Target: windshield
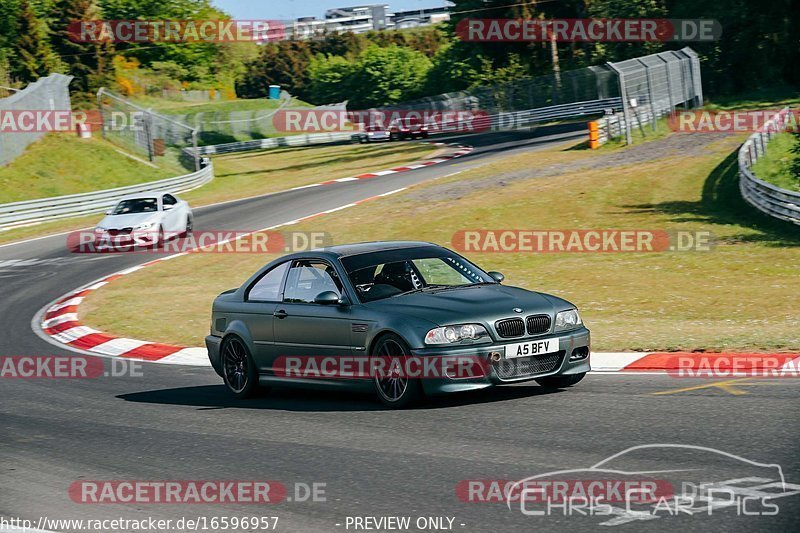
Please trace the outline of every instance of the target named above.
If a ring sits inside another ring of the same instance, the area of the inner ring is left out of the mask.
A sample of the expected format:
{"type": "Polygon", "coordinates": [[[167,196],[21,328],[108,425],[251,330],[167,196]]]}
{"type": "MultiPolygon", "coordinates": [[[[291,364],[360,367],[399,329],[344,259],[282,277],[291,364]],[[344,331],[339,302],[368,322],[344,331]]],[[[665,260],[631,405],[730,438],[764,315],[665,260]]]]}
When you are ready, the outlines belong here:
{"type": "Polygon", "coordinates": [[[158,203],[156,198],[138,198],[136,199],[122,200],[113,211],[112,215],[134,214],[139,213],[154,212],[158,210],[158,203]]]}
{"type": "Polygon", "coordinates": [[[496,283],[489,275],[465,259],[452,252],[442,249],[415,249],[373,253],[342,259],[348,275],[362,302],[374,301],[413,292],[466,286],[484,283],[496,283]]]}

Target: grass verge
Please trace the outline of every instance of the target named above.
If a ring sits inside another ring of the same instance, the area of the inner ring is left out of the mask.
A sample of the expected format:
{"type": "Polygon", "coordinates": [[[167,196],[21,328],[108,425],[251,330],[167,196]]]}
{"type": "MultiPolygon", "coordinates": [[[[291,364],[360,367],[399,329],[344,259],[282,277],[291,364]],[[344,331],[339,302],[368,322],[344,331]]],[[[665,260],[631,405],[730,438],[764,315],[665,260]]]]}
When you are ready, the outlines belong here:
{"type": "MultiPolygon", "coordinates": [[[[467,253],[468,257],[488,269],[504,271],[508,284],[548,292],[567,298],[579,306],[592,333],[595,351],[638,350],[783,350],[800,348],[800,322],[796,310],[797,265],[800,261],[800,237],[793,226],[770,219],[743,203],[738,190],[736,158],[740,137],[674,136],[605,154],[554,150],[514,156],[397,194],[295,225],[291,231],[327,231],[336,243],[388,239],[421,239],[448,245],[456,231],[466,229],[630,229],[712,231],[717,243],[711,252],[530,254],[526,253],[467,253]]],[[[92,294],[81,308],[81,320],[95,328],[135,338],[200,346],[209,326],[210,304],[220,291],[240,285],[253,271],[273,257],[227,254],[195,254],[153,266],[122,278],[92,294]],[[141,287],[169,287],[168,291],[149,291],[141,287]],[[181,294],[180,306],[174,306],[174,294],[181,294]]]]}
{"type": "Polygon", "coordinates": [[[23,154],[8,165],[0,168],[0,203],[6,203],[107,189],[172,177],[186,172],[176,159],[161,159],[157,169],[120,153],[119,148],[101,138],[81,139],[73,134],[49,134],[30,146],[23,154]]]}
{"type": "Polygon", "coordinates": [[[770,141],[767,145],[767,153],[753,165],[752,170],[756,177],[787,190],[800,191],[800,176],[793,171],[794,166],[800,167],[800,151],[796,153],[792,151],[800,145],[800,141],[796,135],[789,133],[782,133],[770,141]]]}
{"type": "Polygon", "coordinates": [[[436,151],[433,145],[422,143],[390,143],[392,144],[336,145],[313,147],[283,148],[265,151],[235,153],[214,158],[215,179],[204,187],[183,195],[192,205],[200,205],[273,192],[333,179],[341,178],[409,163],[426,157],[436,151]]]}
{"type": "MultiPolygon", "coordinates": [[[[429,156],[437,151],[432,145],[420,143],[392,143],[390,144],[344,145],[279,149],[266,151],[237,153],[214,158],[216,179],[202,188],[181,195],[195,207],[207,204],[285,190],[296,186],[305,185],[410,163],[429,156]]],[[[0,243],[65,231],[79,229],[98,222],[101,217],[97,215],[51,222],[0,232],[0,243]]],[[[89,158],[93,153],[81,152],[85,159],[72,165],[52,165],[52,172],[67,173],[65,180],[79,182],[80,173],[73,170],[102,164],[89,158]]],[[[134,175],[139,177],[146,176],[149,182],[153,169],[115,152],[123,161],[117,161],[125,168],[136,168],[136,173],[131,172],[122,176],[134,175]]],[[[72,142],[78,139],[69,139],[65,145],[52,146],[48,140],[48,146],[59,151],[57,156],[48,152],[40,154],[38,144],[32,158],[37,155],[50,157],[54,161],[65,158],[65,148],[74,146],[72,142]]],[[[14,186],[22,190],[26,176],[20,167],[13,180],[14,186]]],[[[182,166],[151,179],[161,179],[186,173],[182,166]]],[[[121,179],[109,161],[102,169],[117,180],[121,179]]],[[[84,191],[97,190],[119,185],[101,185],[97,181],[90,187],[84,186],[84,191]]],[[[29,152],[17,159],[28,161],[29,152]]],[[[104,150],[114,146],[101,142],[104,150]]],[[[44,164],[33,160],[31,166],[44,164]]],[[[0,177],[4,169],[0,167],[0,177]]]]}
{"type": "Polygon", "coordinates": [[[788,105],[794,107],[800,105],[800,93],[796,87],[788,86],[779,86],[750,91],[739,94],[717,98],[705,104],[704,108],[710,110],[726,111],[743,110],[774,109],[775,110],[780,109],[788,105]]]}
{"type": "MultiPolygon", "coordinates": [[[[140,96],[133,99],[134,103],[144,107],[151,108],[163,114],[185,114],[208,113],[227,113],[237,111],[247,111],[270,110],[278,108],[281,104],[281,100],[261,99],[244,99],[226,100],[203,102],[179,101],[147,96],[140,96]]],[[[293,99],[290,105],[294,107],[301,106],[310,106],[301,100],[293,99]]]]}

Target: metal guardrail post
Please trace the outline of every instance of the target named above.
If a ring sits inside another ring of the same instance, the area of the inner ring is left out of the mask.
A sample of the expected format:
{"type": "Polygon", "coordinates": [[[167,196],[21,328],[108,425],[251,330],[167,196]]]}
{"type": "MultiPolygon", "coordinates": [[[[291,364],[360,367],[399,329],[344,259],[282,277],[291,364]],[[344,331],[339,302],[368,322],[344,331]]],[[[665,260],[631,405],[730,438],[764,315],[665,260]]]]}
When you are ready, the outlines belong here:
{"type": "Polygon", "coordinates": [[[192,143],[192,154],[194,159],[195,165],[195,170],[198,171],[200,170],[200,158],[198,150],[197,137],[197,129],[191,131],[192,143]]]}
{"type": "Polygon", "coordinates": [[[689,57],[692,76],[692,82],[695,101],[694,102],[695,107],[700,107],[703,105],[704,99],[702,87],[702,81],[700,69],[700,63],[698,54],[691,47],[686,47],[680,50],[689,57]]]}
{"type": "Polygon", "coordinates": [[[657,117],[655,105],[655,97],[653,89],[652,74],[649,66],[640,59],[637,58],[637,62],[638,62],[644,67],[645,71],[646,81],[647,79],[648,96],[651,112],[651,121],[653,133],[657,131],[657,117]]]}
{"type": "Polygon", "coordinates": [[[629,103],[627,100],[627,94],[623,72],[612,63],[608,61],[607,65],[611,70],[617,74],[618,78],[620,94],[622,100],[623,112],[625,124],[626,144],[631,145],[632,143],[631,128],[631,120],[630,116],[629,103]]]}
{"type": "Polygon", "coordinates": [[[103,113],[102,99],[103,89],[102,87],[96,92],[96,98],[98,109],[98,114],[100,117],[102,123],[100,128],[103,139],[106,139],[105,122],[105,117],[103,113]]]}
{"type": "Polygon", "coordinates": [[[669,61],[658,55],[657,56],[660,60],[664,62],[664,66],[667,84],[668,93],[670,105],[670,113],[675,110],[676,106],[676,101],[673,93],[672,86],[672,81],[670,71],[669,61]]]}

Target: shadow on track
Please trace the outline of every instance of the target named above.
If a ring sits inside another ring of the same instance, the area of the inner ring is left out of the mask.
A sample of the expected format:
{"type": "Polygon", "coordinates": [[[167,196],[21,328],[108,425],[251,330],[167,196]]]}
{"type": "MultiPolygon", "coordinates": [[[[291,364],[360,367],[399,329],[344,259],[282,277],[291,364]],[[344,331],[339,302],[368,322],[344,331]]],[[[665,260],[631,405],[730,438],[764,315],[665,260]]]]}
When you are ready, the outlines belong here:
{"type": "MultiPolygon", "coordinates": [[[[370,394],[351,392],[281,388],[274,388],[264,396],[246,400],[238,400],[232,397],[223,385],[205,385],[201,386],[155,390],[119,395],[118,398],[126,401],[153,404],[180,405],[196,407],[200,410],[235,408],[307,412],[348,412],[390,410],[383,406],[370,394]]],[[[533,385],[499,387],[427,398],[422,404],[411,409],[427,410],[506,401],[556,393],[564,391],[533,385]]]]}

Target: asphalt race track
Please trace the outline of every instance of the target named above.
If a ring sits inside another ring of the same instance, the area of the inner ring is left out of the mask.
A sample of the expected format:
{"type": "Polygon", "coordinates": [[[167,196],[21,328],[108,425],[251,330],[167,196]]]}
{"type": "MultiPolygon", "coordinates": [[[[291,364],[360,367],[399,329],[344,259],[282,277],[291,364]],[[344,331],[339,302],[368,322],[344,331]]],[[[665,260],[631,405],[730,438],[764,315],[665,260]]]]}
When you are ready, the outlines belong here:
{"type": "MultiPolygon", "coordinates": [[[[759,516],[744,516],[746,511],[731,506],[702,514],[626,515],[614,529],[637,532],[645,526],[660,531],[788,531],[800,520],[800,486],[798,380],[733,380],[728,384],[655,375],[591,375],[571,390],[551,391],[530,383],[432,400],[420,409],[387,412],[371,397],[352,394],[284,390],[248,402],[233,401],[212,369],[142,363],[140,376],[109,377],[90,380],[1,380],[0,391],[0,515],[30,519],[116,519],[278,516],[277,531],[354,531],[354,517],[411,517],[412,531],[438,529],[430,525],[416,529],[417,518],[444,517],[442,529],[470,532],[525,530],[594,530],[614,516],[527,516],[512,504],[463,501],[457,488],[470,480],[516,480],[553,471],[588,468],[632,446],[668,443],[712,448],[757,462],[780,466],[790,492],[772,501],[780,507],[777,512],[754,505],[749,511],[768,511],[759,516]],[[324,484],[324,501],[288,501],[270,505],[127,505],[74,503],[68,494],[69,486],[78,480],[273,480],[283,483],[294,500],[297,484],[324,484]]],[[[585,133],[568,126],[549,130],[446,139],[475,146],[474,152],[454,161],[411,172],[271,195],[195,209],[195,228],[257,229],[293,220],[484,163],[490,157],[537,148],[585,133]]],[[[33,332],[30,322],[40,309],[66,292],[124,268],[153,259],[149,254],[88,257],[70,254],[61,235],[0,247],[0,317],[2,324],[1,355],[71,355],[33,332]]],[[[712,470],[718,481],[746,479],[759,484],[753,465],[730,457],[677,448],[658,448],[621,458],[620,470],[642,472],[712,470]]],[[[168,286],[142,289],[164,291],[168,286]]]]}

